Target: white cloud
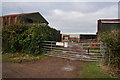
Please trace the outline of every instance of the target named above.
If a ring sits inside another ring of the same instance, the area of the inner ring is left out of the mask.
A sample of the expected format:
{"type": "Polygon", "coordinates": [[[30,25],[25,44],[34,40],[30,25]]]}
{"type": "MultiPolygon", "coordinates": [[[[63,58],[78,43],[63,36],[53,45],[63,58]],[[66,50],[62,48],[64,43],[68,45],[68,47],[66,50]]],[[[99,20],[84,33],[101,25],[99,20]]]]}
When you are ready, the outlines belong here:
{"type": "Polygon", "coordinates": [[[52,16],[55,16],[58,20],[65,21],[70,21],[74,22],[80,20],[78,19],[84,16],[84,14],[83,13],[76,11],[69,11],[67,12],[62,10],[56,9],[52,11],[52,16]]]}
{"type": "Polygon", "coordinates": [[[82,32],[93,32],[91,33],[95,32],[93,33],[97,32],[97,20],[99,19],[106,18],[104,19],[112,18],[110,19],[117,18],[118,14],[117,5],[112,5],[114,6],[107,7],[99,10],[95,12],[85,13],[80,12],[82,11],[66,11],[58,9],[56,9],[52,10],[51,14],[45,17],[48,18],[46,19],[52,20],[51,23],[52,24],[57,28],[62,30],[63,34],[65,32],[79,32],[77,33],[82,32]],[[60,27],[57,27],[58,26],[60,27]]]}
{"type": "Polygon", "coordinates": [[[87,2],[72,3],[74,2],[68,3],[64,2],[58,3],[47,2],[43,3],[42,2],[36,3],[38,2],[32,3],[25,2],[23,3],[7,3],[5,2],[3,6],[3,13],[5,14],[16,13],[29,12],[38,11],[47,19],[50,24],[50,26],[54,27],[61,30],[64,33],[68,33],[72,32],[73,33],[88,32],[92,33],[97,31],[97,20],[103,18],[117,18],[118,14],[118,12],[117,3],[109,3],[111,2],[106,3],[102,2],[103,3],[95,2],[87,2]],[[12,6],[13,4],[14,6],[14,7],[12,6]]]}
{"type": "Polygon", "coordinates": [[[68,0],[70,1],[66,0],[1,0],[4,2],[118,2],[120,0],[68,0]]]}

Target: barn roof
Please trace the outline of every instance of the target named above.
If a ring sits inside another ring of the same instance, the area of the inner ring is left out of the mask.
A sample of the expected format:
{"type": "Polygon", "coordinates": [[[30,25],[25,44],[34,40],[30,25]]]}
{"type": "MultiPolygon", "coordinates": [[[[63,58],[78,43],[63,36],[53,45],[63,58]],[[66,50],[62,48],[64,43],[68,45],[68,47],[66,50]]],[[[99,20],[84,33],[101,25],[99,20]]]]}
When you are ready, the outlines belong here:
{"type": "Polygon", "coordinates": [[[120,19],[99,19],[99,21],[101,21],[103,23],[120,23],[120,19]]]}
{"type": "Polygon", "coordinates": [[[5,15],[1,17],[5,18],[3,17],[9,17],[14,16],[12,17],[16,16],[19,16],[23,18],[29,18],[35,21],[44,22],[48,24],[49,24],[47,20],[38,12],[34,12],[30,13],[27,13],[17,14],[5,15]]]}

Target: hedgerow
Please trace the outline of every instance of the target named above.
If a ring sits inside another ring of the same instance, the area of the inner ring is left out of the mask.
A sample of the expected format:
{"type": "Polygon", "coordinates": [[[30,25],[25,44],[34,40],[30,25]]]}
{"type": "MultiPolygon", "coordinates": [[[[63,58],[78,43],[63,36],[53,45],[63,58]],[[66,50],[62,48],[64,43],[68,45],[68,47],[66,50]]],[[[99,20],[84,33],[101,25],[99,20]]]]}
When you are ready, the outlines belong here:
{"type": "Polygon", "coordinates": [[[10,25],[6,28],[3,28],[2,33],[2,45],[3,53],[6,53],[13,52],[11,53],[20,52],[34,54],[40,54],[42,49],[41,50],[42,46],[41,42],[46,40],[53,41],[58,41],[60,39],[59,32],[57,30],[46,25],[28,25],[30,26],[21,24],[16,24],[14,25],[10,25]]]}
{"type": "MultiPolygon", "coordinates": [[[[106,32],[101,35],[101,40],[104,44],[106,47],[106,53],[103,55],[105,55],[104,60],[105,64],[115,68],[116,69],[120,70],[120,31],[118,30],[113,30],[110,32],[106,32]]],[[[119,72],[120,74],[120,71],[119,72]]]]}

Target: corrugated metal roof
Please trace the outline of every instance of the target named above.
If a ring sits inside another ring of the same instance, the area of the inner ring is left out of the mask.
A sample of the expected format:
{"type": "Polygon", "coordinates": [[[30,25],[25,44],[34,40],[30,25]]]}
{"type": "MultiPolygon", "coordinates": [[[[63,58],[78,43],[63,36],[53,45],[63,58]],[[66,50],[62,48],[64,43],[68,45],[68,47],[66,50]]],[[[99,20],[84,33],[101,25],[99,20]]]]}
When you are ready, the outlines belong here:
{"type": "Polygon", "coordinates": [[[103,23],[120,23],[120,21],[100,21],[103,23]]]}
{"type": "Polygon", "coordinates": [[[31,14],[38,13],[40,12],[33,12],[31,13],[26,13],[18,14],[14,14],[2,16],[3,17],[14,16],[26,15],[31,14]]]}
{"type": "Polygon", "coordinates": [[[117,22],[120,21],[120,19],[99,19],[102,21],[109,21],[107,22],[112,21],[116,22],[117,20],[117,22]]]}
{"type": "Polygon", "coordinates": [[[26,13],[20,14],[15,14],[2,16],[2,18],[11,17],[21,17],[21,20],[24,20],[26,18],[27,20],[27,18],[31,19],[35,22],[38,22],[45,23],[49,24],[47,20],[38,12],[34,12],[30,13],[26,13]]]}
{"type": "Polygon", "coordinates": [[[120,23],[120,19],[101,19],[99,20],[103,23],[120,23]]]}

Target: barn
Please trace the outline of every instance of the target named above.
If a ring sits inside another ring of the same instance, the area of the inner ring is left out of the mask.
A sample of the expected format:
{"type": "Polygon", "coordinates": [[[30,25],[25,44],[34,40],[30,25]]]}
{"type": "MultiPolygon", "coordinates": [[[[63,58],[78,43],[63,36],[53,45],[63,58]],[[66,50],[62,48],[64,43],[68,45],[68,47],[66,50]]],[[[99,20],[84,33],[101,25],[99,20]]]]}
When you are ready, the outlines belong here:
{"type": "Polygon", "coordinates": [[[38,12],[35,12],[31,13],[26,13],[18,14],[6,15],[1,17],[0,21],[0,25],[7,26],[13,24],[23,24],[30,25],[39,24],[48,25],[49,24],[45,18],[38,12]]]}

